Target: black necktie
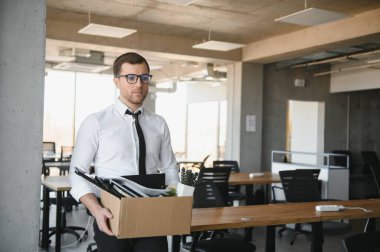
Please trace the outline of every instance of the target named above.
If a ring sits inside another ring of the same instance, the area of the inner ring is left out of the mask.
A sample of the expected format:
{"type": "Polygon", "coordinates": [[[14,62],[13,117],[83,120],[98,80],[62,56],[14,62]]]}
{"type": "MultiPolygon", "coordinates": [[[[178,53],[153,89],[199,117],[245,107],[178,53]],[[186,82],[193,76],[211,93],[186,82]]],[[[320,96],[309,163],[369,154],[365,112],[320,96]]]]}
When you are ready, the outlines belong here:
{"type": "Polygon", "coordinates": [[[141,113],[141,111],[136,112],[138,113],[132,113],[129,109],[128,111],[127,109],[125,113],[133,116],[135,120],[135,125],[139,140],[139,174],[141,175],[145,175],[146,173],[145,160],[146,152],[146,148],[144,136],[138,120],[138,117],[141,113]]]}

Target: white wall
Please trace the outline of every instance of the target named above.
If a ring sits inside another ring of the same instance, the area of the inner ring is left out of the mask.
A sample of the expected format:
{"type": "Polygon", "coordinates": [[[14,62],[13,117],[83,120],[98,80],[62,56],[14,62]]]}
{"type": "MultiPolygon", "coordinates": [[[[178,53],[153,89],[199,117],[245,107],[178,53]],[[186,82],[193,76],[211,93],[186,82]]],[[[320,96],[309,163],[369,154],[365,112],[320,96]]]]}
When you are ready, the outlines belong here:
{"type": "Polygon", "coordinates": [[[46,4],[44,0],[0,0],[0,165],[0,251],[38,251],[40,206],[40,189],[42,142],[42,128],[44,81],[45,23],[46,4]]]}
{"type": "MultiPolygon", "coordinates": [[[[337,73],[331,74],[331,82],[330,91],[331,93],[352,91],[374,89],[380,88],[380,73],[379,69],[373,69],[367,68],[365,69],[361,69],[348,71],[344,71],[337,73]]],[[[338,67],[345,67],[343,66],[349,67],[354,66],[351,64],[347,64],[338,67]]],[[[332,71],[337,70],[337,66],[332,67],[332,71]]]]}

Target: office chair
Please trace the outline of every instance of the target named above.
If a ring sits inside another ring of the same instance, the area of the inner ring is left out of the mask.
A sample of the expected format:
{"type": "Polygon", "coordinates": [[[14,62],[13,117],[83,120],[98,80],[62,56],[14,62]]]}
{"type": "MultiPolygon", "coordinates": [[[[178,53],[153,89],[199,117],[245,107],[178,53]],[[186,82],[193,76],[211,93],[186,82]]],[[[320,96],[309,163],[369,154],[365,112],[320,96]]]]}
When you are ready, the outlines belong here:
{"type": "Polygon", "coordinates": [[[377,191],[377,196],[380,197],[380,166],[371,165],[370,168],[376,187],[377,191]]]}
{"type": "Polygon", "coordinates": [[[75,147],[71,146],[61,146],[61,154],[60,161],[70,161],[71,159],[72,154],[73,152],[73,148],[75,147]]]}
{"type": "MultiPolygon", "coordinates": [[[[77,231],[85,231],[83,238],[86,238],[88,234],[86,229],[82,227],[74,226],[67,226],[66,223],[66,212],[70,211],[72,210],[72,206],[78,206],[78,202],[68,193],[69,194],[63,195],[62,200],[61,202],[63,211],[60,217],[62,219],[61,224],[62,222],[62,231],[61,229],[62,234],[67,233],[71,234],[75,236],[77,240],[81,237],[77,231]]],[[[49,167],[48,169],[45,165],[45,160],[46,159],[42,158],[42,174],[46,176],[50,175],[49,167]]],[[[50,229],[49,227],[49,238],[54,235],[56,231],[55,227],[51,227],[50,229]]],[[[50,198],[49,205],[54,204],[56,204],[56,198],[50,198]]]]}
{"type": "Polygon", "coordinates": [[[377,152],[371,151],[362,151],[361,153],[364,163],[364,168],[363,172],[369,174],[371,173],[370,168],[370,166],[379,166],[380,164],[379,158],[378,157],[376,153],[377,152]]]}
{"type": "MultiPolygon", "coordinates": [[[[231,167],[231,172],[240,172],[239,166],[237,161],[233,160],[215,160],[217,161],[213,161],[213,166],[214,168],[221,167],[231,167]]],[[[229,201],[230,203],[234,201],[235,200],[241,200],[245,198],[245,194],[241,193],[240,190],[241,187],[239,185],[235,185],[233,186],[229,185],[228,190],[229,201]]]]}
{"type": "MultiPolygon", "coordinates": [[[[194,233],[192,242],[188,243],[183,243],[183,248],[191,251],[200,252],[224,252],[237,251],[242,252],[255,251],[256,247],[253,244],[240,239],[220,237],[217,237],[216,232],[211,232],[211,236],[209,233],[201,232],[203,233],[198,232],[194,233]]],[[[220,192],[219,188],[213,181],[209,180],[204,180],[198,184],[195,188],[194,195],[194,202],[193,207],[196,208],[221,207],[226,206],[225,204],[226,200],[220,192]]]]}
{"type": "Polygon", "coordinates": [[[43,156],[44,160],[50,161],[54,161],[55,160],[56,150],[55,142],[43,142],[43,156]]]}
{"type": "Polygon", "coordinates": [[[181,168],[190,169],[203,169],[205,167],[205,163],[206,161],[210,156],[211,155],[207,155],[202,161],[182,161],[178,162],[178,167],[180,172],[183,169],[181,168]]]}
{"type": "MultiPolygon", "coordinates": [[[[283,191],[284,191],[286,202],[305,202],[316,201],[320,200],[320,192],[318,183],[318,179],[319,171],[313,170],[293,170],[289,171],[280,171],[279,174],[281,179],[283,191]],[[315,174],[318,173],[318,175],[315,174]]],[[[296,222],[294,229],[289,228],[285,226],[279,230],[280,237],[282,237],[282,233],[287,230],[293,230],[294,234],[291,240],[290,244],[293,245],[298,234],[303,234],[310,237],[311,232],[302,230],[302,225],[296,222]]]]}
{"type": "Polygon", "coordinates": [[[227,206],[229,202],[229,198],[228,191],[229,187],[228,184],[229,178],[231,171],[231,167],[220,167],[216,168],[208,168],[200,169],[199,176],[199,180],[204,182],[208,181],[212,181],[218,188],[224,200],[224,205],[227,206]]]}
{"type": "MultiPolygon", "coordinates": [[[[321,185],[318,180],[319,170],[317,169],[299,169],[295,170],[285,171],[280,171],[279,173],[284,191],[285,197],[287,202],[303,202],[322,201],[321,196],[321,185]]],[[[330,221],[326,221],[322,223],[323,225],[323,230],[324,234],[333,235],[339,235],[350,231],[352,227],[349,223],[330,221]]],[[[312,233],[302,230],[302,226],[299,224],[295,224],[295,233],[290,243],[292,245],[293,245],[298,234],[303,234],[308,236],[312,233]]]]}
{"type": "Polygon", "coordinates": [[[376,196],[380,196],[380,162],[376,152],[372,151],[363,151],[361,152],[364,162],[365,172],[369,172],[371,175],[377,190],[376,196]]]}
{"type": "Polygon", "coordinates": [[[371,252],[380,251],[380,230],[376,230],[378,231],[371,231],[363,233],[351,235],[352,236],[346,237],[343,241],[343,246],[346,252],[371,252]]]}

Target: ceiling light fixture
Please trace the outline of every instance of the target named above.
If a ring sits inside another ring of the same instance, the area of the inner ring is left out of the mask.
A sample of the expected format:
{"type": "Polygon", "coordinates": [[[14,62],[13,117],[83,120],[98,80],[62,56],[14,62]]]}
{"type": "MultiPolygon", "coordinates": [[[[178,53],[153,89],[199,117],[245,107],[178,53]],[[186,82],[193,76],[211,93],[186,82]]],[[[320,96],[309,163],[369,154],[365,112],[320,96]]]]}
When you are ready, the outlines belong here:
{"type": "Polygon", "coordinates": [[[88,25],[79,30],[78,33],[82,34],[91,35],[102,36],[116,38],[122,38],[134,33],[138,31],[133,29],[128,29],[120,27],[104,25],[100,24],[91,23],[91,17],[90,8],[89,6],[88,17],[88,25]]]}
{"type": "Polygon", "coordinates": [[[282,22],[289,23],[306,26],[310,26],[317,25],[338,20],[341,19],[349,17],[350,16],[345,14],[317,8],[307,8],[307,0],[305,0],[305,10],[300,11],[286,16],[275,19],[276,22],[282,22]]]}
{"type": "Polygon", "coordinates": [[[164,2],[166,3],[179,5],[186,6],[190,5],[191,3],[195,1],[196,0],[157,0],[160,2],[164,2]]]}
{"type": "Polygon", "coordinates": [[[210,50],[221,51],[228,51],[244,47],[246,45],[244,44],[234,43],[219,41],[209,39],[211,38],[211,32],[209,29],[209,36],[208,41],[197,44],[192,46],[193,48],[200,49],[210,50]]]}

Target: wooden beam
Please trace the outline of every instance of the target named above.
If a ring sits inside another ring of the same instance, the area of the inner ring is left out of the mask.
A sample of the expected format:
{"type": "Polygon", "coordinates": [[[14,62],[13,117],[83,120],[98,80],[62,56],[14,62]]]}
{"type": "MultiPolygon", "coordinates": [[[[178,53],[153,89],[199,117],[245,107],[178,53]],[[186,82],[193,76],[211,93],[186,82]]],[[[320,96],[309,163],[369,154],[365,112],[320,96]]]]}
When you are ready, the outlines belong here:
{"type": "MultiPolygon", "coordinates": [[[[377,39],[380,38],[380,9],[376,9],[371,11],[365,12],[352,17],[333,22],[307,28],[287,34],[266,39],[247,45],[243,50],[243,61],[264,63],[268,63],[319,52],[332,49],[343,46],[350,46],[366,42],[374,37],[377,39]]],[[[283,25],[279,23],[278,25],[283,25]]]]}

